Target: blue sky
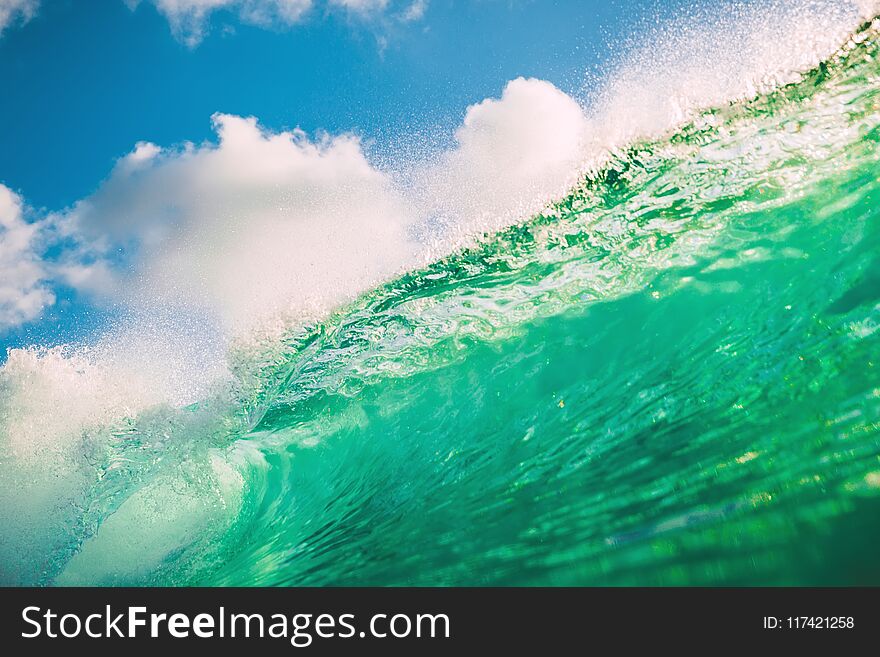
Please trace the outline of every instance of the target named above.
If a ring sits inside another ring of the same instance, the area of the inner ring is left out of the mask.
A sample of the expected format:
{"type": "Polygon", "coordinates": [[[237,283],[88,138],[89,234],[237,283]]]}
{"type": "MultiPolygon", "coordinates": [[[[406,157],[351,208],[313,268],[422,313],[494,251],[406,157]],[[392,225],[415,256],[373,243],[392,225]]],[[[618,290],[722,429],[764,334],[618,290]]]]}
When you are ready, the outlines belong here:
{"type": "Polygon", "coordinates": [[[50,0],[25,26],[8,28],[0,41],[0,77],[7,92],[0,108],[0,182],[23,192],[31,205],[58,209],[91,192],[108,173],[113,161],[142,140],[165,144],[206,139],[212,135],[210,116],[216,112],[257,116],[267,128],[300,127],[310,132],[320,129],[335,133],[350,130],[388,142],[419,129],[453,129],[468,105],[498,93],[507,81],[519,76],[543,78],[568,91],[576,91],[610,54],[606,46],[632,29],[634,18],[645,15],[644,3],[613,1],[432,0],[420,20],[402,24],[318,9],[298,24],[267,29],[242,23],[233,12],[217,11],[209,17],[209,31],[197,46],[189,47],[172,37],[168,21],[145,1],[132,12],[122,0],[90,2],[50,0]]]}
{"type": "MultiPolygon", "coordinates": [[[[574,97],[620,53],[617,44],[654,20],[690,3],[668,0],[652,4],[624,1],[429,0],[184,0],[176,5],[224,5],[195,19],[173,15],[168,0],[140,1],[10,0],[13,13],[0,16],[0,78],[4,92],[0,108],[0,183],[15,195],[19,233],[40,220],[53,231],[53,239],[31,250],[50,260],[64,246],[74,228],[50,219],[101,190],[118,160],[144,141],[169,149],[185,142],[201,143],[216,139],[212,115],[254,116],[265,130],[275,133],[300,127],[313,140],[322,130],[334,135],[351,132],[362,138],[364,152],[386,154],[413,148],[441,150],[449,145],[469,106],[500,95],[509,81],[522,76],[542,79],[574,97]]],[[[99,327],[113,311],[75,283],[76,276],[40,278],[44,300],[42,311],[22,314],[20,321],[0,323],[0,347],[75,339],[99,327]]],[[[80,253],[85,253],[90,234],[78,234],[80,253]]],[[[86,252],[81,262],[93,263],[98,256],[86,252]]]]}

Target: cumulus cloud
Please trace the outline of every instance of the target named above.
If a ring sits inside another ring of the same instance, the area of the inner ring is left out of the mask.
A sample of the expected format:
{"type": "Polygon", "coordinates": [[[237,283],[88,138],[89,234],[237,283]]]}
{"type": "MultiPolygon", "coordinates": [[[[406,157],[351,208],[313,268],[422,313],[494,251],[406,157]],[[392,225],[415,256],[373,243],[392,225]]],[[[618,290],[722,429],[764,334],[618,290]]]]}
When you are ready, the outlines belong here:
{"type": "Polygon", "coordinates": [[[455,134],[457,146],[427,168],[422,177],[422,186],[430,192],[431,214],[442,217],[458,231],[467,233],[497,228],[540,210],[551,201],[563,195],[578,179],[585,154],[584,148],[589,128],[583,109],[575,100],[547,81],[520,78],[509,82],[499,99],[487,99],[468,108],[463,123],[455,134]]]}
{"type": "Polygon", "coordinates": [[[0,36],[6,28],[15,24],[23,24],[32,19],[35,15],[39,6],[39,0],[0,0],[0,36]]]}
{"type": "Polygon", "coordinates": [[[348,135],[310,137],[300,130],[273,132],[262,128],[255,118],[215,114],[216,141],[165,147],[143,141],[119,161],[95,193],[68,208],[30,223],[24,220],[21,198],[0,186],[0,329],[29,321],[54,302],[53,287],[63,285],[147,318],[173,306],[193,315],[218,321],[228,335],[243,335],[272,324],[284,326],[317,318],[343,302],[402,271],[446,254],[483,232],[494,230],[535,212],[567,191],[579,175],[587,119],[578,103],[548,82],[532,79],[510,81],[499,98],[487,99],[470,107],[455,135],[455,146],[427,161],[411,161],[392,174],[370,162],[358,138],[348,135]]]}
{"type": "Polygon", "coordinates": [[[407,237],[408,210],[389,177],[369,164],[356,137],[322,137],[314,141],[298,130],[273,134],[262,129],[253,118],[215,115],[218,143],[164,150],[150,144],[141,144],[121,161],[97,193],[79,203],[63,220],[79,238],[81,252],[97,260],[104,258],[116,275],[115,290],[124,297],[167,299],[193,307],[204,306],[217,311],[229,327],[240,328],[262,318],[289,313],[303,316],[318,312],[393,273],[413,252],[407,237]],[[121,246],[128,255],[122,262],[110,262],[121,246]]]}
{"type": "MultiPolygon", "coordinates": [[[[313,318],[397,272],[454,248],[462,234],[497,226],[500,221],[515,219],[516,206],[537,203],[558,186],[555,176],[572,157],[582,124],[576,103],[547,82],[516,79],[500,97],[471,106],[456,136],[457,145],[431,162],[416,165],[421,171],[405,183],[371,163],[358,139],[349,135],[309,137],[300,130],[269,132],[250,117],[215,115],[216,141],[167,148],[142,142],[121,158],[96,192],[68,209],[29,224],[24,221],[21,199],[2,187],[0,207],[0,286],[13,281],[16,299],[46,292],[46,277],[124,304],[118,324],[85,348],[13,349],[0,370],[0,444],[10,458],[0,464],[0,522],[17,537],[14,546],[0,544],[0,556],[17,583],[76,582],[78,576],[99,577],[115,571],[120,532],[128,537],[144,505],[163,510],[161,549],[147,560],[182,545],[192,527],[224,525],[212,509],[182,505],[178,495],[163,495],[169,486],[178,491],[193,477],[190,460],[179,482],[175,470],[162,469],[161,489],[148,485],[131,495],[92,538],[80,519],[102,487],[89,460],[117,443],[123,418],[136,418],[139,442],[146,450],[179,436],[213,436],[228,431],[227,399],[249,397],[250,369],[266,362],[265,343],[250,340],[313,318]],[[47,571],[45,564],[63,564],[71,542],[70,527],[84,528],[73,536],[89,539],[65,572],[47,571]],[[432,245],[419,238],[418,228],[432,212],[446,218],[432,245]],[[52,262],[38,262],[36,245],[53,243],[52,262]],[[209,412],[176,411],[196,401],[209,412]],[[489,193],[495,182],[502,187],[499,196],[489,193]]],[[[224,481],[222,461],[213,457],[198,475],[224,481]]],[[[234,509],[237,489],[218,485],[227,504],[234,509]]]]}
{"type": "Polygon", "coordinates": [[[255,119],[221,114],[214,116],[218,142],[166,148],[143,142],[119,161],[100,189],[65,213],[50,217],[57,233],[74,245],[54,264],[54,273],[69,286],[131,305],[172,303],[212,311],[234,333],[278,317],[310,318],[397,273],[460,245],[463,239],[492,230],[537,210],[563,192],[578,176],[579,149],[587,126],[580,106],[548,82],[520,79],[510,82],[499,99],[488,99],[469,108],[456,136],[456,146],[427,163],[413,165],[416,171],[405,183],[369,162],[358,139],[350,135],[309,137],[299,130],[274,133],[261,128],[255,119]]]}
{"type": "Polygon", "coordinates": [[[0,330],[12,327],[36,318],[45,307],[54,303],[55,298],[48,284],[49,275],[38,251],[41,225],[26,222],[23,217],[23,206],[20,197],[4,186],[0,184],[0,330]]]}
{"type": "MultiPolygon", "coordinates": [[[[273,133],[260,127],[254,118],[216,115],[217,142],[167,147],[142,142],[121,159],[98,191],[68,210],[30,224],[22,218],[21,200],[5,188],[0,256],[2,325],[6,327],[32,319],[52,300],[51,281],[124,304],[202,306],[236,333],[278,316],[309,319],[400,271],[446,254],[479,235],[529,216],[566,193],[584,171],[600,166],[608,154],[632,141],[662,134],[704,107],[756,93],[763,81],[786,80],[833,50],[859,17],[855,5],[846,4],[835,12],[799,12],[796,22],[767,19],[787,15],[781,5],[767,15],[746,11],[735,25],[720,31],[706,52],[715,53],[753,33],[769,44],[759,57],[725,64],[697,49],[695,33],[679,30],[672,46],[638,50],[598,92],[587,114],[575,100],[546,81],[520,78],[509,83],[500,96],[469,106],[451,148],[425,161],[396,162],[393,174],[372,164],[357,138],[347,135],[311,138],[298,130],[273,133]],[[808,35],[808,44],[786,37],[776,26],[808,35]],[[797,42],[796,57],[776,44],[797,42]],[[52,241],[52,262],[39,260],[52,241]],[[725,66],[736,74],[722,75],[725,66]]],[[[212,7],[222,0],[202,0],[212,7]]],[[[179,8],[194,0],[177,0],[179,8]]]]}

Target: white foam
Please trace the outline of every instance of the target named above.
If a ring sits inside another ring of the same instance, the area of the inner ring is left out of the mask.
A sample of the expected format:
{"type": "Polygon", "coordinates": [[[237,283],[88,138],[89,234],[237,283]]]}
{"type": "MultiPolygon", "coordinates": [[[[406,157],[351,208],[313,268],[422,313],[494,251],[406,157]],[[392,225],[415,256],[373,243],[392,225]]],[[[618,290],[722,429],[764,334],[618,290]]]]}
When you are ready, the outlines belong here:
{"type": "Polygon", "coordinates": [[[640,33],[635,41],[623,45],[625,54],[609,71],[604,82],[587,95],[591,122],[591,157],[600,159],[603,152],[616,151],[637,140],[658,138],[696,117],[700,112],[750,98],[795,81],[833,54],[866,17],[874,15],[880,6],[876,1],[818,0],[763,0],[759,2],[733,2],[707,9],[698,10],[640,33]]]}

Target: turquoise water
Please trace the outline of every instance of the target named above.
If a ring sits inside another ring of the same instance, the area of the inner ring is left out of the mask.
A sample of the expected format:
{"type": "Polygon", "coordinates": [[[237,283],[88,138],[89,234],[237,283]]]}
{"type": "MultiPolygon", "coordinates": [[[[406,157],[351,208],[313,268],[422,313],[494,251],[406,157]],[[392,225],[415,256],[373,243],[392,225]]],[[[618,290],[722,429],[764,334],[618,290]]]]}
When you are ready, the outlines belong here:
{"type": "Polygon", "coordinates": [[[35,527],[14,524],[5,537],[3,582],[52,584],[359,585],[527,585],[880,584],[880,299],[880,50],[875,29],[865,25],[839,53],[795,84],[745,102],[715,109],[660,141],[636,143],[543,214],[361,296],[323,321],[295,331],[256,368],[251,359],[238,398],[146,413],[106,426],[85,441],[91,458],[63,483],[65,495],[84,501],[35,527]]]}

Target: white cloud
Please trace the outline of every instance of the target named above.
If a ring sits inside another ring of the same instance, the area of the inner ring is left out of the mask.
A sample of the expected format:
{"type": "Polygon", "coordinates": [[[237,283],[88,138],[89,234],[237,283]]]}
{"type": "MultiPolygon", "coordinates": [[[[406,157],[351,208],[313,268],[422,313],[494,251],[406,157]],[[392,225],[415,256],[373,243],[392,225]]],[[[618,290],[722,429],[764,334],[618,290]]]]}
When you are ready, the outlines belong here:
{"type": "Polygon", "coordinates": [[[36,318],[45,307],[54,303],[55,298],[47,283],[49,275],[37,252],[40,225],[27,223],[24,219],[21,199],[5,186],[0,185],[0,330],[7,329],[36,318]]]}
{"type": "MultiPolygon", "coordinates": [[[[97,192],[67,211],[30,224],[21,219],[21,201],[6,189],[4,216],[2,325],[8,326],[34,318],[52,299],[50,280],[63,282],[79,290],[132,305],[177,305],[211,311],[234,333],[285,314],[299,321],[323,312],[397,272],[454,250],[483,232],[497,229],[537,212],[566,193],[587,167],[593,168],[632,139],[650,138],[670,129],[696,109],[752,93],[760,81],[782,79],[775,71],[788,75],[832,50],[858,17],[852,6],[835,14],[801,12],[800,21],[757,20],[765,15],[748,13],[716,35],[716,42],[759,40],[772,32],[761,58],[728,67],[737,74],[720,75],[717,60],[688,46],[641,50],[603,86],[588,116],[576,101],[546,81],[520,78],[509,83],[501,95],[469,107],[451,149],[422,162],[395,162],[394,176],[372,165],[357,139],[347,135],[311,139],[299,130],[274,133],[259,128],[255,119],[217,115],[218,142],[167,148],[143,142],[121,160],[97,192]],[[792,42],[773,31],[780,22],[813,36],[792,55],[775,44],[792,42]],[[50,241],[56,244],[52,262],[41,262],[38,256],[50,241]]],[[[691,32],[679,31],[673,46],[689,45],[691,32]]]]}
{"type": "MultiPolygon", "coordinates": [[[[192,47],[197,46],[206,35],[208,23],[212,14],[222,10],[236,15],[240,21],[265,28],[288,27],[303,21],[316,3],[312,0],[145,0],[155,7],[168,21],[175,37],[192,47]]],[[[344,11],[357,18],[367,20],[385,17],[392,4],[389,0],[326,0],[326,6],[344,11]]],[[[405,22],[417,20],[423,16],[427,7],[427,0],[415,0],[399,14],[399,19],[405,22]]],[[[124,0],[133,10],[143,0],[124,0]]]]}
{"type": "Polygon", "coordinates": [[[422,173],[422,185],[430,192],[428,200],[433,204],[429,214],[446,220],[457,232],[469,235],[476,231],[491,230],[539,211],[551,201],[565,194],[578,179],[585,154],[584,147],[589,126],[582,109],[575,100],[546,81],[520,78],[508,83],[500,99],[488,99],[470,107],[456,135],[457,146],[422,173]]]}
{"type": "Polygon", "coordinates": [[[408,211],[388,176],[369,165],[356,138],[350,136],[324,137],[312,142],[300,131],[270,133],[261,129],[253,118],[216,115],[219,143],[165,150],[143,143],[119,162],[111,176],[95,195],[81,202],[63,220],[87,247],[89,257],[110,257],[121,244],[132,254],[123,268],[115,267],[117,295],[134,304],[153,300],[168,301],[215,310],[230,328],[243,329],[262,319],[294,312],[298,317],[320,312],[389,275],[412,256],[412,244],[407,240],[408,211]]]}
{"type": "MultiPolygon", "coordinates": [[[[218,10],[226,10],[235,13],[242,22],[264,27],[279,26],[288,26],[298,23],[313,6],[312,0],[149,0],[168,21],[174,35],[191,47],[196,45],[204,38],[207,22],[211,14],[218,10]]],[[[126,0],[130,7],[135,8],[141,0],[126,0]]]]}
{"type": "Polygon", "coordinates": [[[408,173],[392,177],[369,162],[358,139],[350,135],[309,137],[299,130],[274,133],[262,129],[253,118],[216,114],[217,142],[166,148],[142,142],[118,162],[98,191],[67,210],[28,224],[23,218],[21,198],[0,186],[0,329],[29,321],[54,302],[52,286],[59,283],[130,308],[158,308],[169,304],[218,317],[233,335],[283,316],[299,321],[317,316],[396,273],[456,248],[464,239],[502,226],[535,211],[564,192],[576,178],[586,123],[579,104],[547,82],[520,79],[510,82],[499,99],[488,99],[469,108],[456,136],[457,146],[427,162],[402,165],[408,173]],[[49,246],[54,246],[51,260],[39,259],[49,246]]]}
{"type": "Polygon", "coordinates": [[[417,21],[423,18],[428,8],[429,3],[428,0],[414,0],[411,4],[406,7],[401,14],[401,20],[408,22],[417,21]]]}
{"type": "Polygon", "coordinates": [[[310,139],[299,130],[269,133],[250,118],[216,115],[217,142],[168,148],[141,142],[117,164],[96,193],[63,212],[26,224],[20,198],[0,186],[0,328],[33,316],[52,297],[45,286],[48,277],[129,306],[112,328],[83,348],[15,349],[0,367],[0,450],[10,458],[0,461],[0,523],[16,540],[0,544],[0,558],[17,584],[71,583],[137,576],[127,557],[136,551],[148,563],[158,562],[167,551],[190,545],[192,532],[225,527],[224,508],[234,518],[239,491],[219,453],[189,456],[185,472],[167,468],[127,499],[93,537],[82,522],[81,509],[90,508],[101,485],[90,459],[117,444],[119,428],[135,417],[139,442],[146,450],[182,435],[197,442],[229,431],[228,399],[252,399],[251,376],[282,343],[258,340],[322,313],[401,270],[421,263],[455,247],[460,236],[515,218],[516,205],[546,198],[569,160],[582,125],[577,104],[547,82],[516,79],[500,97],[471,106],[457,134],[458,145],[420,169],[408,188],[369,162],[358,139],[345,135],[310,139]],[[221,499],[210,506],[181,503],[195,471],[200,482],[213,481],[221,499]],[[442,214],[448,222],[432,245],[413,237],[429,212],[442,214]],[[88,539],[63,573],[46,570],[45,564],[63,564],[73,528],[73,537],[88,539]],[[68,248],[48,262],[39,263],[37,243],[68,248]],[[150,509],[151,547],[138,542],[145,506],[150,509]],[[205,412],[180,409],[197,401],[205,412]],[[9,287],[16,304],[4,301],[9,287]]]}
{"type": "MultiPolygon", "coordinates": [[[[285,28],[302,22],[315,5],[314,0],[123,0],[133,11],[143,2],[153,5],[167,20],[175,37],[191,47],[197,46],[206,35],[211,15],[219,11],[231,12],[240,22],[265,28],[285,28]]],[[[0,37],[6,28],[30,21],[37,13],[41,0],[0,0],[0,37]]],[[[343,10],[362,19],[382,18],[393,3],[389,0],[326,0],[326,5],[343,10]]],[[[414,0],[395,16],[401,22],[411,22],[423,18],[429,0],[414,0]]]]}
{"type": "Polygon", "coordinates": [[[386,10],[390,0],[328,0],[329,5],[343,8],[351,12],[365,14],[386,10]]]}
{"type": "MultiPolygon", "coordinates": [[[[14,323],[49,301],[43,280],[48,276],[129,306],[112,328],[84,348],[13,349],[0,371],[0,448],[12,458],[0,463],[0,523],[16,536],[15,546],[0,544],[0,557],[20,583],[33,584],[46,579],[45,563],[57,563],[97,485],[86,458],[115,443],[122,418],[137,417],[139,436],[148,440],[175,440],[168,435],[215,435],[228,430],[226,413],[208,412],[219,424],[205,421],[205,414],[174,411],[198,400],[205,409],[227,408],[227,398],[250,398],[250,368],[260,368],[282,343],[260,340],[321,314],[402,269],[411,268],[457,247],[460,237],[515,218],[516,206],[548,197],[582,127],[576,103],[547,82],[516,79],[500,97],[471,107],[457,135],[458,145],[420,169],[409,188],[369,162],[357,138],[348,135],[310,139],[299,130],[269,133],[250,118],[216,115],[217,143],[165,148],[142,142],[118,162],[98,191],[66,211],[29,225],[23,221],[21,199],[0,187],[0,288],[13,280],[16,300],[35,294],[25,315],[0,303],[0,317],[14,323]],[[430,243],[415,238],[429,213],[440,213],[448,222],[430,243]],[[50,242],[65,251],[40,265],[33,246],[50,242]],[[503,193],[491,194],[494,179],[503,193]]],[[[85,573],[93,579],[123,566],[106,554],[131,553],[124,541],[142,503],[163,509],[161,550],[174,548],[186,528],[219,521],[208,508],[188,507],[181,516],[179,500],[147,486],[120,507],[121,529],[100,530],[57,582],[74,582],[85,573]]],[[[205,476],[222,475],[212,464],[205,476]]]]}
{"type": "Polygon", "coordinates": [[[284,315],[299,321],[320,314],[398,272],[455,247],[474,234],[499,227],[537,210],[563,192],[576,179],[585,121],[578,103],[545,81],[518,79],[508,85],[500,99],[489,99],[471,107],[456,135],[458,146],[425,164],[418,165],[407,186],[370,164],[357,139],[348,135],[310,139],[300,131],[273,133],[263,130],[253,118],[215,115],[218,142],[167,149],[143,142],[118,162],[111,175],[94,195],[77,203],[71,211],[51,218],[59,233],[80,245],[62,256],[52,271],[70,286],[135,305],[179,305],[211,311],[235,334],[284,315]]]}
{"type": "Polygon", "coordinates": [[[34,17],[39,6],[39,0],[0,0],[0,36],[6,28],[16,23],[24,24],[34,17]]]}

